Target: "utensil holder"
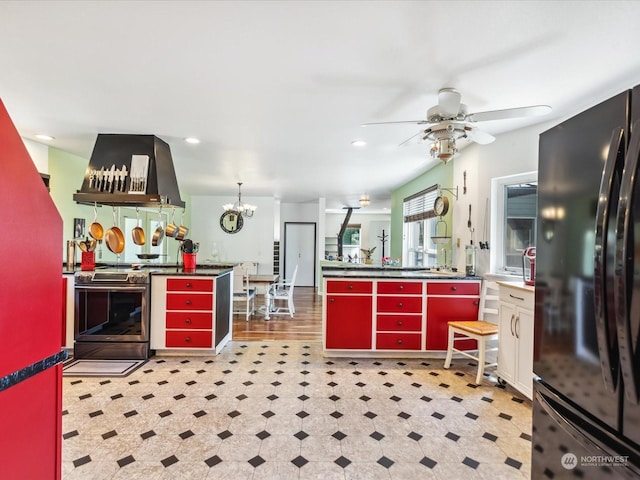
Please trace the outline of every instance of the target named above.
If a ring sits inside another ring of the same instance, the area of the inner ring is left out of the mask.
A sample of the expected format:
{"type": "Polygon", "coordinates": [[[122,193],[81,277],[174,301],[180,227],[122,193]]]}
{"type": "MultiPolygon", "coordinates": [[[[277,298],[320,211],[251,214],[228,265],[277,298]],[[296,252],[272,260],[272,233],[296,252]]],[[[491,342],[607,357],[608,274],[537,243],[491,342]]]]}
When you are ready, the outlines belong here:
{"type": "Polygon", "coordinates": [[[182,255],[183,259],[183,271],[195,271],[196,269],[196,258],[197,254],[195,253],[184,253],[183,251],[182,255]]]}
{"type": "Polygon", "coordinates": [[[95,251],[89,251],[87,252],[82,252],[81,263],[81,270],[86,271],[91,271],[95,269],[95,251]]]}

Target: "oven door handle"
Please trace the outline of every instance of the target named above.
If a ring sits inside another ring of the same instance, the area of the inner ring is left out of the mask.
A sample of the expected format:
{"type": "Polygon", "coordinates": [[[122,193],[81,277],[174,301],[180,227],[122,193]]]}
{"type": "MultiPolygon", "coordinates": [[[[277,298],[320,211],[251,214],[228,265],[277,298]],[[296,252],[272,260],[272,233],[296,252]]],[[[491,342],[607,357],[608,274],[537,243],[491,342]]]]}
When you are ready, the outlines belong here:
{"type": "Polygon", "coordinates": [[[121,285],[108,284],[104,284],[96,285],[76,285],[75,288],[76,291],[86,290],[89,291],[144,291],[148,289],[148,284],[140,285],[133,284],[121,285]]]}

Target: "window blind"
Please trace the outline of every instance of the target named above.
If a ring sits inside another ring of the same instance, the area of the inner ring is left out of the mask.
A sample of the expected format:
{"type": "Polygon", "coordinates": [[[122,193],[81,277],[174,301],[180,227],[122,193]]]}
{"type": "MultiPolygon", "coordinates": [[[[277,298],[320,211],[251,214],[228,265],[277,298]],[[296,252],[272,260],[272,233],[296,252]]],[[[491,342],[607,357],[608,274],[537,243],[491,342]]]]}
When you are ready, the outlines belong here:
{"type": "Polygon", "coordinates": [[[435,217],[433,210],[434,202],[438,195],[438,185],[434,185],[417,193],[405,198],[403,201],[403,214],[405,223],[413,222],[435,217]]]}

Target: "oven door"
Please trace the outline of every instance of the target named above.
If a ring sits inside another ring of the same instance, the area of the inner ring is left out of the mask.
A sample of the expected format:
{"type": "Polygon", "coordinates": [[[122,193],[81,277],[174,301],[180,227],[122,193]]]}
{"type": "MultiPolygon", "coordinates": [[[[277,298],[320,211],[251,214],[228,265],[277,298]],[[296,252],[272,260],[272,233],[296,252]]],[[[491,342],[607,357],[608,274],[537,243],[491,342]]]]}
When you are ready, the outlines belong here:
{"type": "Polygon", "coordinates": [[[132,355],[123,353],[128,349],[148,351],[149,336],[148,285],[90,285],[75,285],[75,334],[74,357],[79,358],[128,358],[132,355]]]}

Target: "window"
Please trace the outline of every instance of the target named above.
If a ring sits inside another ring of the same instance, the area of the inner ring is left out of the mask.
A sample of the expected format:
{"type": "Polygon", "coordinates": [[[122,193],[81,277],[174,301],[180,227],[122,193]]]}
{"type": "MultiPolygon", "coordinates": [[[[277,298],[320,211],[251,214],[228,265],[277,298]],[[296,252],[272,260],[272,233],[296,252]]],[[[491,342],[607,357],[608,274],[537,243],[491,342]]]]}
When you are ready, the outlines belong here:
{"type": "Polygon", "coordinates": [[[343,245],[343,258],[347,259],[350,262],[358,263],[360,256],[360,246],[361,224],[348,224],[342,237],[343,245]]]}
{"type": "Polygon", "coordinates": [[[123,223],[122,228],[125,239],[125,248],[123,252],[124,262],[129,263],[138,263],[140,260],[137,255],[141,253],[148,253],[161,255],[159,259],[153,262],[160,263],[166,262],[167,258],[162,258],[168,253],[168,246],[170,243],[166,237],[159,245],[155,246],[152,245],[153,236],[157,227],[161,226],[161,220],[163,228],[167,226],[167,214],[164,212],[160,213],[151,211],[141,211],[136,216],[136,212],[128,209],[122,209],[122,216],[123,223]],[[132,229],[138,225],[138,215],[140,219],[140,224],[143,228],[145,233],[145,246],[140,246],[135,244],[132,239],[132,229]]]}
{"type": "Polygon", "coordinates": [[[403,267],[433,267],[438,266],[439,254],[441,263],[446,263],[443,254],[431,240],[432,236],[443,236],[446,225],[442,219],[438,219],[433,212],[433,204],[438,194],[438,186],[435,185],[404,199],[403,206],[404,225],[403,260],[403,267]]]}
{"type": "Polygon", "coordinates": [[[522,275],[522,256],[524,249],[530,246],[535,246],[536,230],[537,196],[537,171],[505,177],[496,178],[492,180],[492,219],[491,238],[493,243],[490,254],[491,262],[491,271],[498,273],[504,273],[514,275],[522,275]]]}

